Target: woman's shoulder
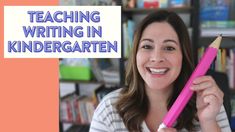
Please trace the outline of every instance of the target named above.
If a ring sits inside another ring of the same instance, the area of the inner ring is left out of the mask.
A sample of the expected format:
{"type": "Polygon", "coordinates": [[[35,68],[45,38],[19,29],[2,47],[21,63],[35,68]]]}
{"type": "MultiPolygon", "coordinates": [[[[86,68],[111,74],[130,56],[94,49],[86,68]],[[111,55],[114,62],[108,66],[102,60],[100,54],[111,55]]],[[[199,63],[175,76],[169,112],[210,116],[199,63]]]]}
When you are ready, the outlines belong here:
{"type": "Polygon", "coordinates": [[[112,99],[117,99],[120,95],[122,88],[118,88],[120,89],[117,89],[111,92],[104,96],[104,97],[101,102],[106,101],[112,99]]]}
{"type": "Polygon", "coordinates": [[[91,124],[90,131],[97,131],[95,130],[104,131],[120,131],[127,132],[127,130],[124,124],[122,119],[119,115],[116,108],[116,103],[119,98],[122,88],[116,90],[111,92],[104,97],[97,107],[94,113],[93,118],[91,124]]]}
{"type": "Polygon", "coordinates": [[[115,108],[115,104],[119,98],[122,88],[120,88],[118,89],[113,91],[109,93],[105,96],[104,97],[99,104],[96,109],[96,111],[103,111],[105,109],[110,110],[114,110],[115,108]]]}

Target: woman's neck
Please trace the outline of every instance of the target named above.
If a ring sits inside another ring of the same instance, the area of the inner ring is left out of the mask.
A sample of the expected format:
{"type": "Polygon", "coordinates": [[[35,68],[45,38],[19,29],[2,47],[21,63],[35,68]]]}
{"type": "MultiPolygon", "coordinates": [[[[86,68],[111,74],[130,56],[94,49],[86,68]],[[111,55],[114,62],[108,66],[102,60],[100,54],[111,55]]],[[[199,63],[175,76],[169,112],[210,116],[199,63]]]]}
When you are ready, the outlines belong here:
{"type": "Polygon", "coordinates": [[[157,107],[167,107],[167,101],[172,92],[173,87],[172,86],[168,88],[162,89],[158,90],[160,89],[154,89],[148,88],[146,85],[146,93],[148,97],[150,105],[150,107],[156,108],[157,107]]]}
{"type": "Polygon", "coordinates": [[[152,131],[156,131],[158,126],[162,122],[163,118],[167,112],[167,101],[172,92],[172,88],[174,87],[170,87],[165,89],[158,90],[160,89],[153,89],[146,87],[146,93],[148,97],[150,105],[149,108],[147,116],[145,120],[147,127],[152,131]]]}

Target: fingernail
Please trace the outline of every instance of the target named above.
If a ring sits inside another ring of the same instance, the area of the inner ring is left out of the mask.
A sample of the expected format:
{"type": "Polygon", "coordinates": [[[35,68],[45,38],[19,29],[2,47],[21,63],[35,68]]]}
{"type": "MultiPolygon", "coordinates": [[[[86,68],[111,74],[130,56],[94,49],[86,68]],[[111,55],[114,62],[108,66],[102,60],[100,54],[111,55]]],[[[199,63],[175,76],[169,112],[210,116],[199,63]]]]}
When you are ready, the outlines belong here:
{"type": "Polygon", "coordinates": [[[192,90],[194,90],[194,87],[192,86],[189,88],[192,90]]]}

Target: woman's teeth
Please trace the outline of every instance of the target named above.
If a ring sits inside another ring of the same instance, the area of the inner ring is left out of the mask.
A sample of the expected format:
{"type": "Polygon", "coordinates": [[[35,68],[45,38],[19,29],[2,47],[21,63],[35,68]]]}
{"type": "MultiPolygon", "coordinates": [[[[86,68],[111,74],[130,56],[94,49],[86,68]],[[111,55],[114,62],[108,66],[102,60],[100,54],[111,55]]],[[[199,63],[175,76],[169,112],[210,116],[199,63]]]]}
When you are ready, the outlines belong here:
{"type": "Polygon", "coordinates": [[[149,68],[149,71],[153,74],[165,74],[168,70],[168,68],[157,69],[155,68],[149,68]]]}

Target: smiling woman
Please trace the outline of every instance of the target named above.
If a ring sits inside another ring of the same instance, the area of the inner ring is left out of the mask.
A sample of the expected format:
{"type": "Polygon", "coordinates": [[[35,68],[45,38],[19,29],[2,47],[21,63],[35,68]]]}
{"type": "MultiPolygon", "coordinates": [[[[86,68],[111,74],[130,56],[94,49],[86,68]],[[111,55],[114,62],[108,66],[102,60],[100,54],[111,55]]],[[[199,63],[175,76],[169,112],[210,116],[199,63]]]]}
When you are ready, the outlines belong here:
{"type": "MultiPolygon", "coordinates": [[[[94,114],[90,129],[90,132],[112,131],[135,132],[156,132],[164,117],[173,104],[189,78],[194,68],[191,45],[187,28],[181,18],[174,12],[163,10],[159,10],[150,14],[140,23],[135,32],[133,44],[133,49],[130,57],[128,61],[128,65],[126,71],[125,87],[111,93],[103,99],[97,108],[94,114]]],[[[201,76],[193,80],[192,90],[196,93],[189,101],[172,128],[164,128],[159,131],[164,132],[174,132],[178,131],[189,132],[211,131],[216,132],[231,132],[227,117],[222,103],[224,95],[212,77],[208,76],[201,76]]]]}

